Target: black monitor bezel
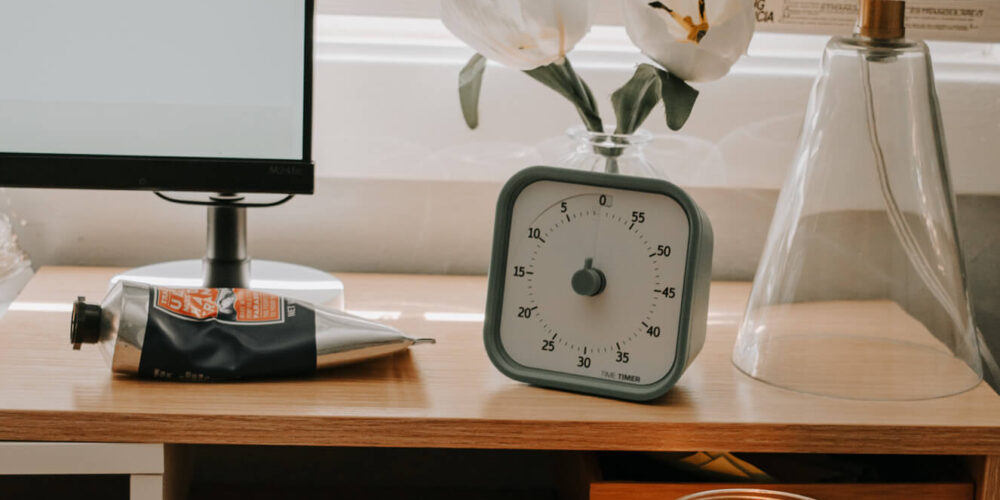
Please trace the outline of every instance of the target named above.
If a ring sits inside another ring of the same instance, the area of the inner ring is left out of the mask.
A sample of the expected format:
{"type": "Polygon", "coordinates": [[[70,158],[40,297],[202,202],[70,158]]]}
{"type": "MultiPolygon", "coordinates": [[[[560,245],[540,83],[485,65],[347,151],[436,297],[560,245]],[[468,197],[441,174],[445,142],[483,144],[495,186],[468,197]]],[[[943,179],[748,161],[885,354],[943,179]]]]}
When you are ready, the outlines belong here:
{"type": "Polygon", "coordinates": [[[313,86],[313,60],[314,0],[303,0],[305,4],[304,35],[304,75],[302,160],[106,155],[86,155],[0,152],[0,186],[22,188],[52,188],[250,193],[310,194],[314,193],[314,168],[311,151],[313,86]]]}

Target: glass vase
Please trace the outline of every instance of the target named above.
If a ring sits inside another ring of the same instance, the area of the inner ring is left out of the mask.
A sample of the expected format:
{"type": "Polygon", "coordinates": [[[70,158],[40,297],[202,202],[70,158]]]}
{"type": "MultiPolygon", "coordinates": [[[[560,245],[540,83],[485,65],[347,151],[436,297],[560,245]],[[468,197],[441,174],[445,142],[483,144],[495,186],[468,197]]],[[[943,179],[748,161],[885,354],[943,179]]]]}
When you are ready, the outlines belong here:
{"type": "MultiPolygon", "coordinates": [[[[645,156],[644,147],[650,142],[652,135],[647,131],[639,130],[632,134],[619,134],[589,131],[582,127],[572,127],[566,133],[573,142],[573,151],[560,163],[561,167],[590,171],[613,173],[644,177],[665,178],[662,174],[655,169],[645,156]]],[[[612,126],[606,130],[613,130],[612,126]]]]}
{"type": "Polygon", "coordinates": [[[976,386],[983,377],[955,220],[955,206],[929,53],[924,43],[902,39],[878,40],[859,36],[834,38],[825,49],[821,71],[811,97],[795,161],[781,193],[764,252],[733,353],[734,365],[753,378],[796,391],[853,399],[886,400],[928,399],[958,393],[976,386]]]}

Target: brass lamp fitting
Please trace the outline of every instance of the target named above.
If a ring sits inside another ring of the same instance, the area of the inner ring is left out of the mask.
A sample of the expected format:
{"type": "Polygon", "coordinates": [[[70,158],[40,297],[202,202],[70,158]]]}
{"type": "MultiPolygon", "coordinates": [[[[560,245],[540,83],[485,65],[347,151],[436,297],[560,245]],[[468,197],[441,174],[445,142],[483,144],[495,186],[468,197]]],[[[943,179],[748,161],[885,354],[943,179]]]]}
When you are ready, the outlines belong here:
{"type": "Polygon", "coordinates": [[[905,28],[904,24],[905,14],[905,0],[860,0],[859,11],[859,19],[856,31],[859,35],[873,39],[900,39],[905,37],[905,28]]]}

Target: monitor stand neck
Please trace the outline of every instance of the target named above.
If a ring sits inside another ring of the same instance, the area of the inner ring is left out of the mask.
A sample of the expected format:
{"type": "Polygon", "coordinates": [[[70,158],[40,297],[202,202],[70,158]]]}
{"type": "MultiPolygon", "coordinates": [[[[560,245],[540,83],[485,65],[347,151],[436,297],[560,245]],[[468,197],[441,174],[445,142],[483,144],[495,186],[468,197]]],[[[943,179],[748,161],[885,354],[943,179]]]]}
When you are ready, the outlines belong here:
{"type": "MultiPolygon", "coordinates": [[[[207,207],[207,243],[206,254],[203,261],[203,286],[207,288],[250,288],[250,260],[247,249],[246,208],[241,206],[212,205],[207,207]]],[[[219,201],[223,197],[213,197],[219,201]]]]}
{"type": "Polygon", "coordinates": [[[249,288],[285,296],[301,301],[340,309],[344,309],[344,287],[341,281],[328,273],[309,267],[290,263],[256,259],[251,266],[247,248],[247,208],[276,206],[288,201],[292,195],[270,203],[247,203],[242,196],[231,194],[218,194],[210,197],[210,201],[177,199],[157,191],[159,198],[176,203],[207,206],[207,248],[204,258],[158,263],[131,269],[112,278],[112,283],[123,280],[135,281],[155,286],[178,288],[249,288]]]}

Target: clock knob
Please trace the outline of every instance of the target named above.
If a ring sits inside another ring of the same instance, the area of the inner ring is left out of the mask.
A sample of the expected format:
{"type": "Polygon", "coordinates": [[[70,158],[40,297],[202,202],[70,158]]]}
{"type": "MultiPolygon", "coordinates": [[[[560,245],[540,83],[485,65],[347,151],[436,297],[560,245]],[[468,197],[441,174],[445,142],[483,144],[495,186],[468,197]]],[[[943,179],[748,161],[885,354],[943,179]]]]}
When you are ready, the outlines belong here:
{"type": "Polygon", "coordinates": [[[571,283],[573,290],[578,294],[584,296],[594,296],[600,294],[604,289],[606,285],[606,279],[603,273],[599,270],[592,267],[593,263],[593,258],[586,258],[584,268],[577,271],[572,276],[571,283]]]}

